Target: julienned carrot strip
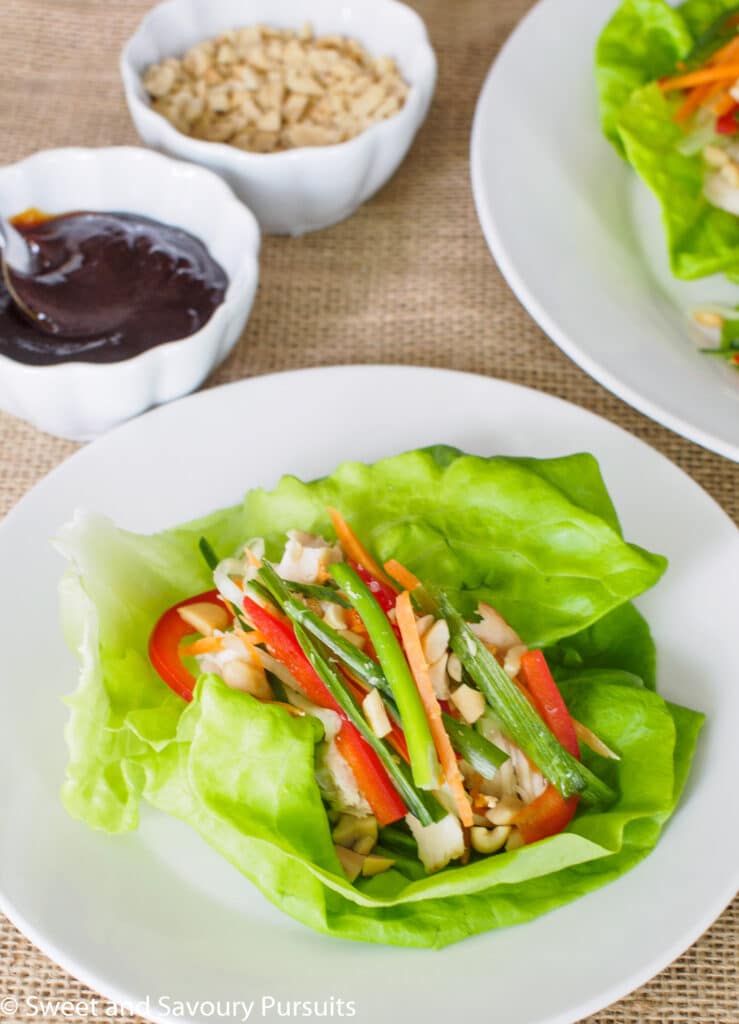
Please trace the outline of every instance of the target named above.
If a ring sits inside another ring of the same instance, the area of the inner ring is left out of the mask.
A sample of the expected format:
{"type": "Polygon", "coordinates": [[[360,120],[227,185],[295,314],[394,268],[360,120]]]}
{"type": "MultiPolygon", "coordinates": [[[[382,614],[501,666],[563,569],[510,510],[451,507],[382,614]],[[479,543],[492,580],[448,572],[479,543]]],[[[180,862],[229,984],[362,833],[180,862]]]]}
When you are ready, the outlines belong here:
{"type": "Polygon", "coordinates": [[[736,105],[736,100],[727,92],[722,95],[712,104],[711,108],[714,114],[718,117],[720,117],[732,110],[736,105]]]}
{"type": "MultiPolygon", "coordinates": [[[[223,648],[223,637],[207,636],[188,644],[181,644],[178,649],[180,656],[185,657],[214,652],[223,648]]],[[[233,635],[250,645],[264,644],[264,637],[256,630],[248,632],[234,628],[233,635]]]]}
{"type": "Polygon", "coordinates": [[[396,616],[407,658],[420,695],[440,762],[456,804],[462,824],[470,828],[473,823],[473,814],[454,751],[442,721],[440,706],[433,690],[428,667],[417,626],[409,591],[405,590],[398,597],[396,603],[396,616]]]}
{"type": "Polygon", "coordinates": [[[338,510],[329,506],[328,511],[339,541],[348,557],[383,582],[397,591],[397,587],[365,548],[338,510]]]}
{"type": "Polygon", "coordinates": [[[212,652],[220,650],[223,646],[223,642],[221,637],[207,636],[188,644],[180,644],[178,647],[178,652],[181,657],[188,657],[212,652]]]}
{"type": "Polygon", "coordinates": [[[706,63],[711,66],[715,66],[727,62],[735,57],[739,55],[739,38],[735,37],[712,54],[711,58],[706,63]]]}
{"type": "Polygon", "coordinates": [[[662,80],[659,84],[660,89],[665,92],[688,88],[712,82],[739,78],[739,62],[711,67],[705,67],[695,71],[662,80]]]}
{"type": "Polygon", "coordinates": [[[244,553],[247,560],[250,566],[257,569],[261,567],[261,562],[246,544],[244,547],[244,553]]]}
{"type": "Polygon", "coordinates": [[[265,643],[265,638],[258,630],[246,631],[236,629],[232,632],[244,642],[251,645],[257,645],[265,643]]]}
{"type": "MultiPolygon", "coordinates": [[[[700,106],[709,106],[714,98],[724,91],[725,86],[723,78],[717,81],[702,84],[692,88],[675,114],[674,119],[677,123],[682,123],[688,120],[700,106]]],[[[705,63],[705,68],[720,67],[739,58],[739,37],[735,37],[714,53],[705,63]]],[[[685,66],[678,64],[678,69],[685,66]]]]}
{"type": "Polygon", "coordinates": [[[719,81],[706,86],[700,87],[706,90],[701,101],[701,106],[705,108],[710,108],[711,104],[717,97],[726,92],[726,83],[723,81],[719,81]]]}
{"type": "Polygon", "coordinates": [[[420,580],[409,570],[394,558],[384,563],[384,569],[394,580],[407,590],[411,591],[420,585],[420,580]]]}
{"type": "Polygon", "coordinates": [[[690,91],[685,99],[674,115],[674,119],[678,124],[688,120],[702,104],[713,87],[710,83],[705,85],[696,87],[690,91]]]}

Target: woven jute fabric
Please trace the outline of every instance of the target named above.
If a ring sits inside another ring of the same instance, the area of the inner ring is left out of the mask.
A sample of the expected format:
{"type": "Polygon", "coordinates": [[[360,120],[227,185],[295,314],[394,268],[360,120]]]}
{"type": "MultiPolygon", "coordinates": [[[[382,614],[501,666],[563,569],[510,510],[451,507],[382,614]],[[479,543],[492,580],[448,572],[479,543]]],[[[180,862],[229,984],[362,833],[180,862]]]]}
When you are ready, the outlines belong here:
{"type": "MultiPolygon", "coordinates": [[[[701,484],[735,520],[739,519],[739,467],[684,440],[632,410],[585,375],[549,341],[515,300],[489,255],[475,217],[469,181],[469,138],[475,99],[493,57],[529,6],[528,0],[417,0],[439,58],[439,83],[431,112],[410,154],[392,181],[343,225],[299,239],[265,238],[262,252],[260,289],[250,320],[237,348],[207,386],[278,370],[343,363],[402,363],[447,367],[489,375],[530,386],[574,402],[622,426],[665,454],[701,484]]],[[[0,162],[7,163],[43,148],[78,144],[96,146],[137,142],[124,103],[117,68],[118,51],[150,4],[145,0],[2,0],[0,7],[0,162]]],[[[590,1019],[598,1024],[739,1024],[739,902],[735,902],[688,952],[641,989],[590,1019]]],[[[0,923],[0,998],[17,999],[16,1022],[39,1019],[37,1001],[91,1000],[94,994],[46,958],[6,920],[0,923]]],[[[79,446],[47,436],[6,415],[0,413],[0,515],[5,514],[35,482],[79,446]]],[[[60,1009],[45,1019],[70,1019],[69,1007],[60,1009]]],[[[102,1013],[84,1015],[90,1021],[108,1020],[102,1013]]]]}

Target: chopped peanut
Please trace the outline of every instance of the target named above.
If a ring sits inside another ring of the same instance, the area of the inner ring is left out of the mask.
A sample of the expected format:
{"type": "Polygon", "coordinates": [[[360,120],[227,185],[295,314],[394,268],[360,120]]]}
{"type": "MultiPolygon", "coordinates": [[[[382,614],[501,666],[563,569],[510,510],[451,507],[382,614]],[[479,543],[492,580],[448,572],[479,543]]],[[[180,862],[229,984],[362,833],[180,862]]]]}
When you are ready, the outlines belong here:
{"type": "Polygon", "coordinates": [[[371,125],[393,116],[404,104],[408,90],[392,57],[371,57],[356,40],[334,35],[315,37],[309,25],[295,31],[258,25],[227,32],[193,46],[180,59],[169,58],[144,70],[143,83],[152,101],[152,108],[183,133],[197,139],[225,143],[254,152],[274,152],[296,147],[332,145],[353,138],[371,125]]]}
{"type": "Polygon", "coordinates": [[[723,317],[717,313],[705,310],[699,310],[693,313],[693,320],[699,325],[703,327],[714,328],[719,328],[723,327],[724,321],[723,317]]]}

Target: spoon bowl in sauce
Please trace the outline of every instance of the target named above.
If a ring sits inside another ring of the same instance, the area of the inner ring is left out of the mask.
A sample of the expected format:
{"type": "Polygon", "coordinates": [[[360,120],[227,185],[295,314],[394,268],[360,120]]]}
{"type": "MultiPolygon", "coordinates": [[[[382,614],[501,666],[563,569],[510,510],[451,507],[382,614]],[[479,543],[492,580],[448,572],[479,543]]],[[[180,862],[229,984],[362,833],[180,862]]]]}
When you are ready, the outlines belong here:
{"type": "Polygon", "coordinates": [[[199,239],[182,229],[133,213],[80,211],[51,216],[32,209],[10,220],[30,252],[30,271],[23,273],[7,265],[4,275],[5,293],[0,288],[0,352],[24,363],[45,364],[75,359],[104,362],[128,358],[156,345],[197,332],[223,300],[229,279],[199,239]]]}
{"type": "Polygon", "coordinates": [[[32,262],[30,252],[26,241],[14,225],[13,221],[0,217],[0,276],[14,304],[32,322],[36,322],[43,331],[45,321],[43,315],[32,308],[23,295],[23,285],[31,270],[32,262]]]}
{"type": "Polygon", "coordinates": [[[254,217],[217,174],[137,147],[47,149],[0,168],[0,215],[6,218],[33,207],[24,224],[16,222],[22,252],[30,261],[24,270],[14,256],[8,265],[35,278],[34,287],[44,288],[41,299],[28,297],[35,307],[58,321],[67,310],[73,279],[81,287],[74,297],[74,318],[65,321],[63,333],[48,333],[23,315],[0,280],[0,410],[26,420],[43,431],[74,440],[87,440],[152,407],[176,399],[198,388],[232,350],[242,336],[258,286],[259,231],[254,217]],[[74,252],[85,260],[86,288],[82,291],[82,267],[74,265],[74,252]],[[102,234],[103,243],[96,258],[89,245],[102,234]],[[118,226],[109,232],[100,218],[115,217],[118,226]]]}

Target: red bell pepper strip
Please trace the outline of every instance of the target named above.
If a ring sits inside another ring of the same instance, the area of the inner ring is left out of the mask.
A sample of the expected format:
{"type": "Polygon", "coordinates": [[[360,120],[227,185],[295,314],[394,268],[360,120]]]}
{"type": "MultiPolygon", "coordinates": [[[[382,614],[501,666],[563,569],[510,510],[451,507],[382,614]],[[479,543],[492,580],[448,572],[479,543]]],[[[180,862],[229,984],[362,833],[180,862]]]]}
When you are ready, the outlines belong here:
{"type": "Polygon", "coordinates": [[[224,605],[217,590],[212,590],[184,600],[169,608],[158,620],[150,636],[148,652],[151,663],[164,682],[176,693],[188,702],[192,699],[196,679],[184,665],[179,654],[179,645],[185,638],[195,632],[192,626],[185,622],[179,614],[179,609],[191,604],[202,603],[212,603],[223,609],[224,605]]]}
{"type": "Polygon", "coordinates": [[[376,754],[345,715],[306,657],[289,622],[279,620],[249,597],[244,597],[243,606],[251,621],[264,637],[269,652],[287,668],[309,700],[319,706],[337,712],[343,721],[337,740],[337,747],[350,765],[358,785],[381,826],[400,820],[407,813],[407,809],[376,754]]]}
{"type": "Polygon", "coordinates": [[[735,104],[729,111],[717,118],[715,127],[718,134],[732,135],[739,131],[739,125],[737,122],[737,112],[739,112],[739,104],[735,104]]]}
{"type": "Polygon", "coordinates": [[[517,813],[514,823],[519,829],[526,845],[559,833],[569,824],[574,815],[579,799],[576,795],[565,800],[555,787],[550,784],[537,798],[517,813]]]}
{"type": "Polygon", "coordinates": [[[380,606],[386,613],[395,608],[395,602],[398,594],[387,584],[378,579],[363,566],[356,562],[350,560],[349,564],[361,578],[373,595],[380,606]]]}
{"type": "Polygon", "coordinates": [[[355,778],[358,788],[367,800],[380,826],[388,825],[401,819],[407,812],[407,808],[399,796],[376,753],[368,746],[354,725],[345,720],[335,739],[337,749],[347,762],[355,778]]]}
{"type": "MultiPolygon", "coordinates": [[[[391,587],[376,577],[357,562],[349,561],[349,565],[354,569],[371,592],[382,609],[388,617],[389,622],[399,644],[403,647],[402,638],[397,624],[390,618],[388,613],[395,609],[396,593],[391,587]]],[[[366,646],[368,655],[377,661],[374,648],[368,638],[366,646]]]]}
{"type": "MultiPolygon", "coordinates": [[[[545,723],[561,744],[576,758],[580,758],[579,744],[572,719],[541,651],[535,650],[524,653],[521,658],[521,679],[534,706],[545,723]]],[[[515,823],[527,844],[559,833],[569,824],[576,811],[579,797],[575,796],[565,799],[553,785],[549,784],[539,797],[521,810],[515,818],[515,823]]]]}

